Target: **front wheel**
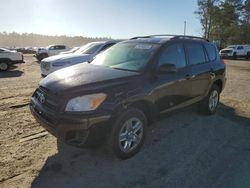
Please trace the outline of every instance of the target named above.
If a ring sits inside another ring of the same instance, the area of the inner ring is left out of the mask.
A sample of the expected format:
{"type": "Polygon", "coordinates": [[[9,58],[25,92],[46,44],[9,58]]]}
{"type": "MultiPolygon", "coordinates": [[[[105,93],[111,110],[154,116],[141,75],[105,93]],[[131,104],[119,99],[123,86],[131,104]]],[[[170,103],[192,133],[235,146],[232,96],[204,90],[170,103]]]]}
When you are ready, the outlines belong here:
{"type": "Polygon", "coordinates": [[[7,71],[9,67],[8,63],[4,62],[0,62],[0,71],[7,71]]]}
{"type": "Polygon", "coordinates": [[[220,92],[219,87],[217,85],[213,85],[208,95],[201,102],[199,106],[200,112],[202,112],[204,114],[211,115],[215,113],[218,105],[219,104],[220,92]]]}
{"type": "Polygon", "coordinates": [[[236,60],[237,59],[237,55],[235,51],[233,54],[233,59],[236,60]]]}
{"type": "Polygon", "coordinates": [[[127,159],[135,155],[141,148],[144,142],[147,126],[147,120],[143,112],[139,110],[134,108],[130,108],[118,117],[109,136],[108,141],[108,149],[117,157],[121,159],[127,159]]]}

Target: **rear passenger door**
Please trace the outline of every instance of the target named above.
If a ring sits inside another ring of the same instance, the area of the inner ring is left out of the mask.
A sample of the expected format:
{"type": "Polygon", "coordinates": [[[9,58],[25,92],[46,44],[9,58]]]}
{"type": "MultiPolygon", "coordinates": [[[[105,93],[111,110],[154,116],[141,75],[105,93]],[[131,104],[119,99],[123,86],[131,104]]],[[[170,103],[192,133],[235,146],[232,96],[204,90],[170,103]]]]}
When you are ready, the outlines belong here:
{"type": "Polygon", "coordinates": [[[185,42],[185,47],[188,59],[188,63],[191,70],[190,79],[192,86],[192,98],[199,97],[206,95],[207,90],[209,87],[212,77],[211,77],[214,73],[213,74],[213,69],[209,60],[207,56],[206,52],[202,43],[197,41],[198,42],[191,41],[189,42],[185,42]]]}
{"type": "Polygon", "coordinates": [[[189,74],[189,67],[187,66],[184,48],[182,43],[176,43],[170,45],[163,49],[159,56],[157,67],[163,64],[175,64],[178,72],[172,73],[161,74],[157,76],[157,79],[154,84],[154,91],[155,103],[159,111],[159,112],[163,112],[176,106],[184,103],[191,99],[191,86],[190,81],[186,78],[189,74]]]}

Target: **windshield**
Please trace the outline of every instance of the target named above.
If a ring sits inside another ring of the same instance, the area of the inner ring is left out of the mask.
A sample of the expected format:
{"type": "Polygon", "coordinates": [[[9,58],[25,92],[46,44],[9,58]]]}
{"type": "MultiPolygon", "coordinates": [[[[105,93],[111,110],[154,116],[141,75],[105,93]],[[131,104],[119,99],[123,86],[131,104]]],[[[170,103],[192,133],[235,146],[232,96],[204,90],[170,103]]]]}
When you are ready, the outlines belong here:
{"type": "Polygon", "coordinates": [[[227,48],[235,49],[235,46],[228,46],[227,48]]]}
{"type": "Polygon", "coordinates": [[[0,52],[1,51],[11,52],[11,50],[4,48],[0,48],[0,52]]]}
{"type": "Polygon", "coordinates": [[[99,48],[103,43],[95,42],[93,43],[89,43],[83,46],[74,53],[76,54],[94,54],[99,48]]]}
{"type": "Polygon", "coordinates": [[[158,46],[159,45],[153,44],[149,44],[122,43],[115,45],[97,56],[92,62],[91,64],[98,65],[107,66],[112,68],[125,70],[134,71],[140,71],[148,62],[150,58],[151,58],[158,46]]]}
{"type": "Polygon", "coordinates": [[[72,48],[69,52],[73,53],[80,49],[80,47],[76,47],[72,48]]]}

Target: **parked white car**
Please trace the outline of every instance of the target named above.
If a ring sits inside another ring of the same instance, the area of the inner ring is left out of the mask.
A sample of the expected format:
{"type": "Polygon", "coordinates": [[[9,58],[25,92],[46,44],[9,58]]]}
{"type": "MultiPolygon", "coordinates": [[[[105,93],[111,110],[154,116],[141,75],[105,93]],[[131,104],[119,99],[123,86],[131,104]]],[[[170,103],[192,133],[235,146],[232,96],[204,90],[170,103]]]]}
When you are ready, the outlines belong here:
{"type": "Polygon", "coordinates": [[[244,58],[249,59],[250,57],[250,45],[232,45],[228,46],[228,47],[221,50],[220,51],[220,56],[223,57],[227,57],[236,59],[238,57],[246,57],[244,58]]]}
{"type": "Polygon", "coordinates": [[[75,47],[71,49],[71,50],[63,52],[58,53],[60,54],[70,54],[75,52],[81,48],[79,47],[75,47]]]}
{"type": "Polygon", "coordinates": [[[0,71],[7,71],[10,66],[14,64],[23,63],[24,63],[23,54],[20,52],[15,51],[13,50],[9,50],[5,48],[0,48],[0,71]]]}
{"type": "Polygon", "coordinates": [[[50,45],[45,48],[37,48],[37,50],[35,56],[39,61],[40,61],[45,58],[50,56],[57,55],[62,52],[68,51],[71,49],[69,48],[64,45],[50,45]]]}
{"type": "Polygon", "coordinates": [[[120,41],[116,40],[111,40],[109,41],[91,42],[81,47],[80,49],[73,53],[69,54],[63,54],[50,57],[43,59],[40,65],[41,69],[41,73],[42,77],[44,77],[53,72],[60,69],[84,62],[91,62],[96,55],[110,47],[120,41]]]}

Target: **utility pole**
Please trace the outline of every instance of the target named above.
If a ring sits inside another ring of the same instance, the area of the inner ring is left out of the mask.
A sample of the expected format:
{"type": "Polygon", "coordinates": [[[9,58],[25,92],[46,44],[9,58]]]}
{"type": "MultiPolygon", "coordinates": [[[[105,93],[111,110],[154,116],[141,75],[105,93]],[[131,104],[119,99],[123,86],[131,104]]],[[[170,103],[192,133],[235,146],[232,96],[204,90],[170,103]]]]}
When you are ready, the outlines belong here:
{"type": "Polygon", "coordinates": [[[184,37],[186,34],[186,21],[184,21],[184,37]]]}

